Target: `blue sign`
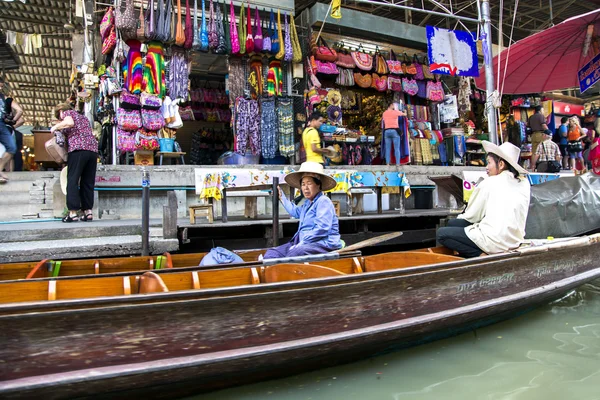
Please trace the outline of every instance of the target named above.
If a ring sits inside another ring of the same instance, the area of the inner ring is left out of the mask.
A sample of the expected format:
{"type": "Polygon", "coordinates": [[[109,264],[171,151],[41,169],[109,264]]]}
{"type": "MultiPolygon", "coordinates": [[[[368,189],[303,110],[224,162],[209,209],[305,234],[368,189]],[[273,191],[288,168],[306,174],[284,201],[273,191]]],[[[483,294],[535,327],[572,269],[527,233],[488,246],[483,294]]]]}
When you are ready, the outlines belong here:
{"type": "Polygon", "coordinates": [[[578,71],[578,77],[580,88],[580,92],[582,93],[588,89],[597,82],[600,78],[600,53],[594,57],[594,58],[578,71]]]}
{"type": "Polygon", "coordinates": [[[428,45],[428,56],[430,64],[430,72],[455,76],[467,76],[478,77],[479,73],[476,43],[472,33],[463,31],[451,30],[429,26],[426,26],[426,30],[428,45]]]}

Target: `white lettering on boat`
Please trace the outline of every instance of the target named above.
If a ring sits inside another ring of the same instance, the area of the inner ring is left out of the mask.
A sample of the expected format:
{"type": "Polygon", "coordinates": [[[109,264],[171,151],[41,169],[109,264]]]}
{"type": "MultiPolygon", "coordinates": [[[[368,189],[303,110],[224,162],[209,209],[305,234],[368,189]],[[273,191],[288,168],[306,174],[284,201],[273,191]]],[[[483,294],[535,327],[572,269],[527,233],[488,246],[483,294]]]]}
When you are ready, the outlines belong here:
{"type": "Polygon", "coordinates": [[[534,274],[537,278],[550,274],[555,273],[569,272],[573,272],[575,268],[574,267],[573,265],[556,265],[558,266],[550,267],[545,267],[537,268],[534,274]]]}
{"type": "Polygon", "coordinates": [[[457,286],[457,293],[465,293],[470,292],[478,288],[484,288],[498,285],[513,281],[515,273],[506,273],[502,275],[493,276],[474,281],[469,282],[461,284],[457,286]]]}

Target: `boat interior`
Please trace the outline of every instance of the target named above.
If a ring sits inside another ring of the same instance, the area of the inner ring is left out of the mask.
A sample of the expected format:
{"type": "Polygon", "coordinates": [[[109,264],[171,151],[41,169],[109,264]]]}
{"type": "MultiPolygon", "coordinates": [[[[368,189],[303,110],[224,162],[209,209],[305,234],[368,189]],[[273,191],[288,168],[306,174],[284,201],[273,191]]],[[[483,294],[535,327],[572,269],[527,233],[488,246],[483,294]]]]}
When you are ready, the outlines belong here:
{"type": "MultiPolygon", "coordinates": [[[[142,273],[136,272],[120,276],[110,276],[94,275],[85,277],[68,279],[24,279],[0,282],[0,304],[37,301],[65,300],[113,296],[209,289],[301,280],[364,273],[422,266],[463,260],[463,258],[452,255],[447,248],[429,248],[413,251],[385,253],[363,257],[361,256],[319,261],[314,263],[287,263],[268,266],[256,265],[252,266],[226,267],[219,269],[203,270],[199,268],[184,271],[170,270],[148,270],[142,273]]],[[[149,259],[146,268],[151,265],[149,259]]]]}

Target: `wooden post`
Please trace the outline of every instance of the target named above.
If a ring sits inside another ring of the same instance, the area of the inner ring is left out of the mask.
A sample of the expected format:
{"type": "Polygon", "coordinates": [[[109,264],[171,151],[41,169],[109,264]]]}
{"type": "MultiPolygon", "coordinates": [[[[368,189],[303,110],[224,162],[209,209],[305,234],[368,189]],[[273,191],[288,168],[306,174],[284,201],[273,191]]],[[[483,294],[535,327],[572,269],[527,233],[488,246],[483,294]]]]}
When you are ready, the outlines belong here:
{"type": "Polygon", "coordinates": [[[224,223],[228,222],[227,215],[227,189],[224,188],[222,191],[222,198],[221,202],[222,210],[222,222],[224,223]]]}
{"type": "Polygon", "coordinates": [[[377,202],[377,212],[378,214],[382,214],[383,211],[382,206],[382,188],[381,186],[377,186],[376,188],[377,202]]]}
{"type": "Polygon", "coordinates": [[[273,247],[278,246],[279,242],[279,191],[278,193],[279,177],[273,177],[272,193],[273,223],[273,229],[272,233],[273,237],[273,247]]]}
{"type": "Polygon", "coordinates": [[[163,207],[163,239],[170,239],[177,238],[177,211],[178,207],[177,202],[177,197],[174,191],[167,191],[167,205],[163,207]]]}

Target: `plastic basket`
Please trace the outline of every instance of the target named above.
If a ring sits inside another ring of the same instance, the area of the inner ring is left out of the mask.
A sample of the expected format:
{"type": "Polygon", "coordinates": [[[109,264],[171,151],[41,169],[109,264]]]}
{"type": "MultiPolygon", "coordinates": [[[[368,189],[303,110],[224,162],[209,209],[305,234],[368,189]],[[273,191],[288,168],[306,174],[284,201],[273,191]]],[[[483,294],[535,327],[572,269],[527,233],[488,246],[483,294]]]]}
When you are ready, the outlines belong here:
{"type": "Polygon", "coordinates": [[[160,140],[159,138],[160,151],[163,152],[173,152],[174,146],[174,139],[166,138],[161,138],[160,140]]]}

